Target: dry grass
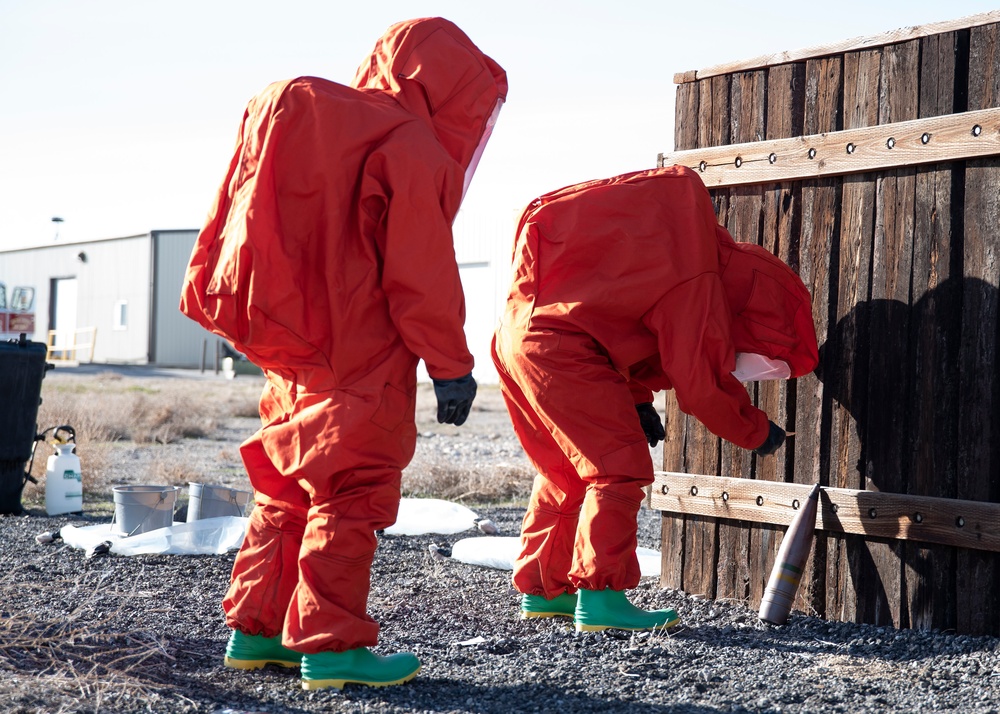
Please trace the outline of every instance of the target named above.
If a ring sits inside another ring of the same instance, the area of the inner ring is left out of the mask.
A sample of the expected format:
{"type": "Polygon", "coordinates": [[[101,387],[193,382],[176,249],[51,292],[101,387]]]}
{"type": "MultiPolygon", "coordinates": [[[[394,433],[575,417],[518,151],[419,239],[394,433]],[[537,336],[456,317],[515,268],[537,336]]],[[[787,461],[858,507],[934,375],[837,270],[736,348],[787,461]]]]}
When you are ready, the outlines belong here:
{"type": "Polygon", "coordinates": [[[500,463],[469,469],[457,468],[445,465],[435,465],[417,471],[409,470],[404,473],[402,484],[403,495],[407,497],[426,497],[439,498],[469,504],[524,502],[530,494],[535,472],[527,467],[510,463],[500,463]]]}
{"type": "Polygon", "coordinates": [[[256,416],[260,382],[240,383],[235,394],[227,386],[234,383],[199,382],[184,380],[148,380],[143,385],[111,372],[94,377],[58,380],[51,377],[43,383],[43,399],[39,412],[38,422],[41,427],[69,424],[76,428],[78,443],[88,443],[129,440],[139,443],[171,444],[185,438],[201,438],[212,432],[222,416],[256,416]]]}
{"type": "MultiPolygon", "coordinates": [[[[185,458],[186,444],[215,435],[228,418],[256,417],[262,380],[243,378],[230,382],[158,378],[140,380],[110,372],[91,376],[62,375],[57,370],[45,377],[37,423],[46,440],[37,444],[31,474],[39,483],[26,485],[23,497],[26,504],[43,501],[46,462],[53,449],[49,446],[55,429],[63,424],[73,427],[81,459],[85,495],[108,496],[113,485],[127,480],[172,485],[203,480],[209,474],[204,467],[185,458]],[[129,461],[135,461],[140,452],[145,455],[139,478],[129,469],[129,461]]],[[[230,448],[218,460],[218,470],[229,471],[236,467],[242,470],[237,448],[230,448]]]]}
{"type": "MultiPolygon", "coordinates": [[[[51,441],[53,428],[66,424],[74,427],[82,469],[86,509],[91,510],[103,499],[110,501],[113,485],[140,483],[185,486],[188,482],[213,483],[249,489],[238,446],[257,426],[257,405],[264,380],[245,377],[230,381],[170,378],[135,378],[110,372],[93,375],[60,374],[58,369],[45,377],[38,419],[39,430],[45,430],[46,441],[51,441]]],[[[472,504],[524,502],[530,493],[534,472],[524,463],[482,460],[473,466],[452,462],[447,456],[413,464],[404,471],[402,488],[405,496],[442,498],[472,504]]],[[[474,438],[495,439],[498,429],[510,429],[497,388],[483,387],[477,400],[475,420],[481,433],[474,438]]],[[[43,503],[46,461],[52,450],[48,443],[38,443],[31,473],[40,483],[27,485],[22,498],[27,506],[43,503]]],[[[423,385],[418,392],[418,419],[421,431],[431,430],[451,435],[455,427],[436,424],[433,390],[423,385]]]]}
{"type": "MultiPolygon", "coordinates": [[[[88,710],[102,711],[106,706],[123,710],[144,701],[159,701],[168,693],[171,700],[185,699],[180,691],[157,672],[164,664],[177,661],[162,633],[140,629],[119,632],[110,623],[121,614],[148,606],[149,593],[136,592],[112,593],[120,602],[117,611],[105,612],[97,622],[92,617],[92,611],[101,609],[97,593],[107,596],[114,586],[104,582],[84,583],[85,579],[94,580],[92,575],[82,575],[76,582],[46,583],[46,589],[54,586],[67,595],[65,601],[76,603],[68,614],[55,616],[17,610],[0,618],[0,695],[13,709],[17,704],[32,708],[35,691],[42,696],[35,711],[58,712],[79,711],[81,702],[87,702],[88,710]],[[59,709],[51,708],[58,702],[59,709]]],[[[27,585],[0,581],[0,597],[5,602],[16,602],[27,585]]]]}

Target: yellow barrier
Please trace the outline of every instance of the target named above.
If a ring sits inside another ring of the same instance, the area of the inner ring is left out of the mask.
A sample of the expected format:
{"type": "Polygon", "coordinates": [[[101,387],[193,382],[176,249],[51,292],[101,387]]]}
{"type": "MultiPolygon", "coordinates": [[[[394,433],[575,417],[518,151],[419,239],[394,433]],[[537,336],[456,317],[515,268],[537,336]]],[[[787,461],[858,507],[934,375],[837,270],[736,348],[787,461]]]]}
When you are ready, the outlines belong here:
{"type": "Polygon", "coordinates": [[[55,362],[92,362],[96,340],[96,327],[89,327],[85,328],[79,328],[72,331],[51,330],[48,332],[46,361],[55,362]],[[86,352],[85,359],[80,358],[86,352]]]}

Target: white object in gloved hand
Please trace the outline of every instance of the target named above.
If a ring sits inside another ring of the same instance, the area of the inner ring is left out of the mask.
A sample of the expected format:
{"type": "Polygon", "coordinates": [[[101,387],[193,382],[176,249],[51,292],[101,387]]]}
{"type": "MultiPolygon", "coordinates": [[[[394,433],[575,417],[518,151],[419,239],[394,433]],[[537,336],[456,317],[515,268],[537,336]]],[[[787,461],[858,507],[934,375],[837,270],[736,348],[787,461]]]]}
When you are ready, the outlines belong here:
{"type": "Polygon", "coordinates": [[[788,379],[791,374],[789,365],[783,361],[770,359],[762,355],[754,353],[738,353],[736,355],[736,366],[732,373],[741,382],[754,381],[788,379]]]}

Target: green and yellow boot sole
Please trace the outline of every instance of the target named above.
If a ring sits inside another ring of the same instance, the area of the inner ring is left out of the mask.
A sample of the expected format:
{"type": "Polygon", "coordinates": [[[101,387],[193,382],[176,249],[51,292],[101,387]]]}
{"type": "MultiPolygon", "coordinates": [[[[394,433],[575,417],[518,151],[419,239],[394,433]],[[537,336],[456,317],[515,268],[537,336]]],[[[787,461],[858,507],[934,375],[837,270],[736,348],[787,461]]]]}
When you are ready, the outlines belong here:
{"type": "Polygon", "coordinates": [[[262,668],[270,664],[288,668],[294,668],[300,666],[303,655],[281,645],[281,636],[269,638],[259,635],[247,635],[237,630],[233,630],[227,645],[224,665],[229,668],[244,670],[254,670],[262,668]]]}
{"type": "Polygon", "coordinates": [[[679,624],[680,618],[673,609],[647,611],[632,605],[627,599],[623,591],[607,589],[600,591],[580,589],[578,595],[578,602],[574,613],[575,629],[579,632],[592,632],[613,629],[636,631],[645,631],[664,630],[679,624]]]}
{"type": "Polygon", "coordinates": [[[316,690],[328,688],[343,689],[346,684],[358,684],[371,687],[383,687],[403,684],[413,679],[419,673],[421,666],[418,658],[412,653],[398,653],[386,656],[379,656],[370,652],[368,648],[363,647],[340,652],[325,652],[304,655],[302,661],[302,689],[307,690],[316,690]]]}
{"type": "Polygon", "coordinates": [[[573,593],[562,593],[554,598],[547,599],[539,595],[523,594],[520,608],[522,619],[541,618],[564,617],[573,619],[577,603],[577,595],[573,593]]]}

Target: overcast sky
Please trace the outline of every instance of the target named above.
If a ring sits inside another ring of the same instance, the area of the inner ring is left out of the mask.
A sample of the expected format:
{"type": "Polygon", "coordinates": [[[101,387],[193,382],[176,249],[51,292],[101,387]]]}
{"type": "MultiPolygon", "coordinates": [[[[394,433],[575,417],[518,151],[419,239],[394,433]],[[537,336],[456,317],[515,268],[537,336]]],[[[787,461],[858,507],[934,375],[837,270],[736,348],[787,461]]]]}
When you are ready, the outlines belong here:
{"type": "Polygon", "coordinates": [[[316,75],[347,84],[380,35],[395,21],[438,14],[455,22],[509,73],[510,95],[462,210],[469,216],[512,216],[536,195],[571,183],[654,166],[657,153],[673,149],[673,74],[740,59],[882,33],[902,27],[955,19],[996,9],[995,2],[969,0],[841,1],[833,3],[774,0],[764,3],[704,0],[697,2],[610,0],[566,2],[507,0],[404,1],[273,0],[0,0],[0,249],[50,243],[68,241],[125,236],[155,229],[199,228],[223,176],[247,99],[270,82],[301,75],[316,75]]]}

